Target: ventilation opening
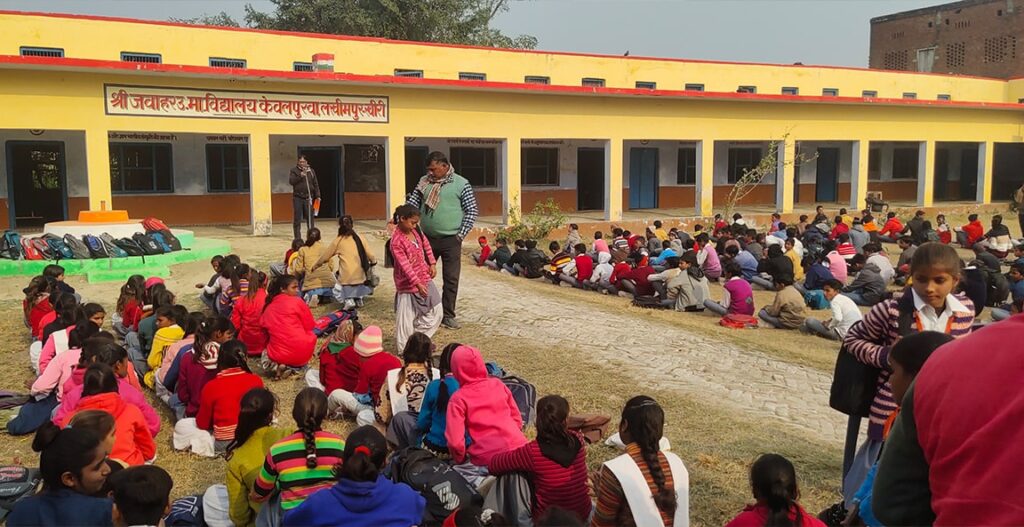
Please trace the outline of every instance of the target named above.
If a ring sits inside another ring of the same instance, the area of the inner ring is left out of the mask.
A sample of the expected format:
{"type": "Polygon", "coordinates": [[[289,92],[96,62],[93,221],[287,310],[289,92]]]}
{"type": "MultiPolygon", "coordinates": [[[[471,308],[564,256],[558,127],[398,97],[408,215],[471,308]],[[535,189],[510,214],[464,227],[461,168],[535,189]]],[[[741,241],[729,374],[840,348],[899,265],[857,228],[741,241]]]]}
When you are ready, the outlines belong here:
{"type": "Polygon", "coordinates": [[[753,94],[758,92],[756,86],[742,85],[737,88],[737,93],[749,93],[753,94]]]}
{"type": "Polygon", "coordinates": [[[1015,36],[1009,35],[987,38],[984,40],[984,50],[983,59],[985,63],[999,63],[1011,61],[1016,58],[1016,50],[1017,40],[1015,36]]]}
{"type": "Polygon", "coordinates": [[[835,88],[824,88],[822,91],[822,95],[828,97],[837,97],[839,94],[839,90],[835,88]]]}
{"type": "Polygon", "coordinates": [[[530,84],[542,84],[546,85],[550,84],[550,78],[546,76],[525,76],[524,82],[530,84]]]}
{"type": "Polygon", "coordinates": [[[20,47],[20,56],[39,57],[61,58],[64,57],[64,48],[27,47],[20,47]]]}
{"type": "Polygon", "coordinates": [[[684,88],[687,91],[692,91],[701,92],[705,91],[705,85],[697,83],[687,83],[684,88]]]}
{"type": "Polygon", "coordinates": [[[958,43],[950,43],[946,45],[945,60],[947,68],[964,68],[966,51],[966,43],[962,42],[958,43]]]}
{"type": "Polygon", "coordinates": [[[951,99],[951,95],[947,94],[938,94],[937,96],[937,100],[944,101],[950,101],[951,99]]]}
{"type": "Polygon", "coordinates": [[[605,79],[599,78],[583,78],[581,84],[585,87],[605,87],[605,79]]]}
{"type": "Polygon", "coordinates": [[[470,81],[486,81],[486,74],[482,73],[464,72],[459,72],[459,80],[470,81]]]}
{"type": "Polygon", "coordinates": [[[904,92],[902,96],[903,96],[904,99],[917,99],[917,94],[914,92],[904,92]]]}
{"type": "Polygon", "coordinates": [[[645,89],[652,90],[656,89],[656,82],[642,81],[636,81],[635,86],[638,89],[645,89]]]}
{"type": "Polygon", "coordinates": [[[209,60],[209,67],[228,68],[233,68],[242,69],[246,68],[246,60],[242,59],[223,58],[211,57],[209,60]]]}
{"type": "Polygon", "coordinates": [[[885,53],[883,63],[883,68],[887,70],[906,70],[908,62],[908,54],[907,50],[901,50],[897,51],[890,51],[885,53]]]}
{"type": "Polygon", "coordinates": [[[313,64],[310,62],[305,62],[297,61],[293,63],[293,71],[300,72],[313,72],[314,70],[313,64]]]}
{"type": "Polygon", "coordinates": [[[799,93],[799,88],[797,87],[784,87],[780,90],[783,95],[798,95],[799,93]]]}
{"type": "Polygon", "coordinates": [[[862,97],[867,98],[877,98],[879,93],[875,90],[863,90],[862,93],[862,97]]]}
{"type": "Polygon", "coordinates": [[[398,77],[402,77],[423,78],[423,70],[411,69],[394,69],[394,76],[398,77]]]}
{"type": "Polygon", "coordinates": [[[121,52],[121,61],[127,62],[144,63],[151,63],[158,64],[162,62],[161,54],[140,53],[132,52],[121,52]]]}

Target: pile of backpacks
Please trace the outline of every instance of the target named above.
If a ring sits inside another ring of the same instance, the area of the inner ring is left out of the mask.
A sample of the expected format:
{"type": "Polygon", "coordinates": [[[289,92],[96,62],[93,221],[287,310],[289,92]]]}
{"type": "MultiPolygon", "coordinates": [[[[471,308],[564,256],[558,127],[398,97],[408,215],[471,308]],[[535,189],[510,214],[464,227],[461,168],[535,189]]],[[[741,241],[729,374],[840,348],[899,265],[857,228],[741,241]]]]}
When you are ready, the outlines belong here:
{"type": "Polygon", "coordinates": [[[13,230],[6,230],[0,240],[0,258],[11,260],[45,260],[115,258],[156,255],[182,250],[181,242],[161,220],[149,216],[141,223],[146,232],[137,232],[132,237],[116,238],[107,233],[96,235],[89,234],[79,237],[69,234],[62,237],[52,234],[46,234],[31,238],[24,238],[13,230]]]}

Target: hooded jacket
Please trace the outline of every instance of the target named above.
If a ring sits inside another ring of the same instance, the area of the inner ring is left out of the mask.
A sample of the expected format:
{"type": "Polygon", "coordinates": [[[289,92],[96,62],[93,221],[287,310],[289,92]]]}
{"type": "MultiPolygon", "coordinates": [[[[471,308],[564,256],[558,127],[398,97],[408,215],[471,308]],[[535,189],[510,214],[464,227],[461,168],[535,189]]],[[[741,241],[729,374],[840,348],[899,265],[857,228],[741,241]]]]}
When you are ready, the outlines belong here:
{"type": "Polygon", "coordinates": [[[269,336],[266,348],[269,359],[276,363],[292,367],[304,367],[312,357],[316,343],[316,337],[312,332],[315,323],[308,305],[298,297],[285,294],[280,294],[275,297],[262,313],[260,323],[269,336]]]}
{"type": "Polygon", "coordinates": [[[603,280],[610,280],[614,268],[610,263],[611,257],[611,253],[598,253],[598,264],[594,269],[589,281],[593,283],[599,283],[603,280]]]}
{"type": "Polygon", "coordinates": [[[863,246],[870,242],[870,234],[864,229],[863,225],[858,223],[859,224],[854,224],[848,233],[849,235],[851,244],[855,247],[857,253],[863,253],[863,246]]]}
{"type": "Polygon", "coordinates": [[[267,293],[265,289],[259,288],[253,297],[243,296],[235,303],[231,315],[231,320],[237,331],[237,338],[246,344],[248,355],[259,355],[266,348],[268,339],[267,335],[260,324],[263,308],[265,304],[267,293]]]}
{"type": "Polygon", "coordinates": [[[404,483],[395,483],[380,474],[375,482],[359,482],[341,478],[333,487],[313,494],[300,505],[286,512],[282,520],[282,526],[310,527],[348,525],[364,525],[378,527],[408,527],[421,524],[427,501],[420,494],[404,483]]]}
{"type": "Polygon", "coordinates": [[[872,305],[881,301],[886,291],[886,281],[882,276],[879,267],[874,263],[868,261],[856,276],[852,283],[843,289],[844,292],[853,292],[861,290],[861,294],[865,301],[872,305]]]}
{"type": "Polygon", "coordinates": [[[109,455],[112,459],[120,460],[130,466],[142,465],[145,461],[153,459],[156,453],[156,446],[139,408],[134,405],[126,403],[117,392],[108,392],[85,397],[80,400],[75,411],[67,416],[60,425],[66,427],[77,413],[86,410],[104,410],[115,418],[115,442],[112,450],[109,455]]]}
{"type": "MultiPolygon", "coordinates": [[[[132,385],[129,379],[118,377],[118,392],[122,400],[129,405],[133,405],[141,411],[151,435],[155,437],[159,433],[161,426],[161,421],[159,416],[147,401],[145,397],[139,389],[132,385]]],[[[52,420],[56,424],[63,423],[68,416],[74,413],[82,397],[85,368],[74,368],[71,373],[71,377],[64,383],[64,394],[52,420]]]]}
{"type": "Polygon", "coordinates": [[[451,395],[447,411],[445,436],[454,462],[458,464],[468,461],[478,466],[486,466],[495,454],[518,448],[527,442],[522,432],[523,423],[521,414],[511,393],[500,379],[489,376],[479,351],[472,347],[461,346],[453,352],[451,361],[453,373],[460,386],[458,391],[451,395]],[[465,436],[468,431],[471,442],[467,449],[465,442],[465,436]]]}

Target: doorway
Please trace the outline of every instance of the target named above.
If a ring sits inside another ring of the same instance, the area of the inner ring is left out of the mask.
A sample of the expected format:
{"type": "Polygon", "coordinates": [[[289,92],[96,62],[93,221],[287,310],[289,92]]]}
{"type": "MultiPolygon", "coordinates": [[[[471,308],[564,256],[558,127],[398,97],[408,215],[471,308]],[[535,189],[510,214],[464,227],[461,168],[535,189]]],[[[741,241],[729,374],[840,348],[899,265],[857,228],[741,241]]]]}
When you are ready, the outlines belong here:
{"type": "Polygon", "coordinates": [[[959,199],[966,201],[974,201],[977,197],[977,189],[979,166],[979,150],[976,148],[966,148],[961,151],[960,180],[960,186],[959,199]]]}
{"type": "Polygon", "coordinates": [[[25,141],[7,141],[6,146],[9,222],[10,228],[41,227],[47,222],[67,220],[67,200],[65,154],[64,142],[56,141],[39,142],[25,141]]]}
{"type": "Polygon", "coordinates": [[[323,218],[337,218],[344,214],[344,206],[341,196],[342,181],[341,166],[342,148],[338,146],[316,147],[306,147],[300,146],[297,153],[306,157],[307,161],[316,174],[321,196],[320,210],[318,217],[323,218]]]}
{"type": "Polygon", "coordinates": [[[426,159],[429,152],[429,148],[425,146],[405,146],[405,179],[406,183],[405,190],[406,196],[412,193],[419,181],[426,173],[426,159]]]}
{"type": "Polygon", "coordinates": [[[839,148],[817,148],[817,154],[815,192],[815,202],[820,202],[829,203],[838,201],[839,157],[839,148]]]}
{"type": "Polygon", "coordinates": [[[935,152],[934,177],[933,184],[933,199],[936,201],[947,201],[949,198],[949,168],[950,150],[947,148],[937,148],[935,152]]]}
{"type": "Polygon", "coordinates": [[[605,194],[605,148],[588,148],[582,147],[577,149],[577,190],[578,200],[577,209],[581,211],[598,210],[604,210],[605,194]]]}
{"type": "Polygon", "coordinates": [[[629,200],[629,209],[654,209],[658,207],[659,175],[658,148],[630,148],[630,157],[629,200]]]}

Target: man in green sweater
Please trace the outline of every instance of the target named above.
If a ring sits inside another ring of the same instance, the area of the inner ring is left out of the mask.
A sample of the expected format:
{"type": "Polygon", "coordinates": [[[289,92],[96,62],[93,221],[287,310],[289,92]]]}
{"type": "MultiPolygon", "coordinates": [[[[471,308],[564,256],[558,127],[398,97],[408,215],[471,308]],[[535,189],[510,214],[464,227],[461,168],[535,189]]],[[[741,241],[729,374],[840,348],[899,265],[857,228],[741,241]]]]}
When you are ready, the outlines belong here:
{"type": "Polygon", "coordinates": [[[421,212],[420,226],[430,243],[434,256],[442,265],[443,288],[442,296],[443,316],[442,325],[450,329],[459,329],[456,319],[456,305],[461,267],[461,249],[463,241],[473,227],[478,215],[478,207],[472,187],[466,179],[456,173],[444,153],[433,151],[427,157],[427,171],[407,198],[407,204],[417,207],[421,212]]]}

